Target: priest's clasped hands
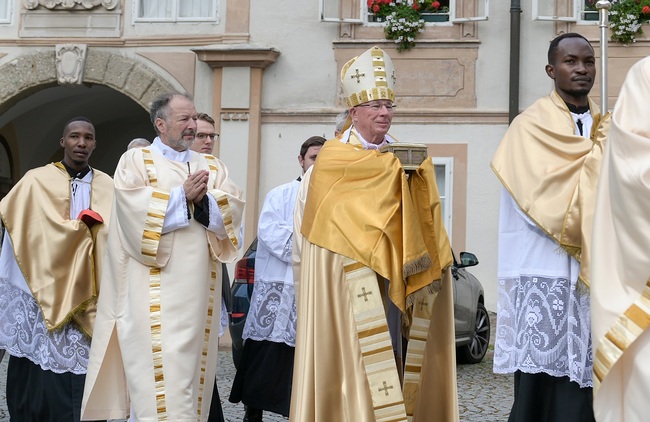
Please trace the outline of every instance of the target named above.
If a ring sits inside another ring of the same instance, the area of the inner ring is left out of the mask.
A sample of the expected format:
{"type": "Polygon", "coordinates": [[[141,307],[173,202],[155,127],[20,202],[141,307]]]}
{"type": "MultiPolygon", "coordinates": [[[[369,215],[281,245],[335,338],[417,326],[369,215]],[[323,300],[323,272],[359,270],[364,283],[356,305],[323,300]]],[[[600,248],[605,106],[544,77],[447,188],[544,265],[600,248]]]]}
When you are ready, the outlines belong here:
{"type": "Polygon", "coordinates": [[[198,205],[200,205],[204,197],[207,192],[207,185],[209,176],[209,172],[206,170],[201,170],[189,175],[187,180],[183,183],[183,187],[187,200],[193,202],[198,205]]]}

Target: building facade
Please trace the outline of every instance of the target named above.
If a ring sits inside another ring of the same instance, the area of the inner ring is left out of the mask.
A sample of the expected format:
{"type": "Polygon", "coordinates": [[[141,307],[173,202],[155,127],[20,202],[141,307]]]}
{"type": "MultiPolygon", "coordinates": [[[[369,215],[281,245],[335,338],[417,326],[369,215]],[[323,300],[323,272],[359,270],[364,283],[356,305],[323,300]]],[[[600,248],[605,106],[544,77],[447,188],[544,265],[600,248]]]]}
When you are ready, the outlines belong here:
{"type": "MultiPolygon", "coordinates": [[[[472,270],[485,286],[487,309],[496,310],[496,267],[499,184],[488,164],[508,124],[512,103],[520,111],[553,88],[544,70],[549,40],[564,32],[577,31],[589,38],[599,54],[598,26],[589,8],[590,0],[523,0],[443,0],[442,21],[427,23],[414,48],[398,53],[395,42],[384,39],[384,24],[374,17],[363,0],[0,0],[0,198],[27,170],[63,158],[58,142],[64,122],[81,114],[95,122],[98,144],[90,164],[111,174],[131,138],[155,136],[148,114],[149,103],[160,93],[171,90],[189,92],[195,99],[197,110],[214,115],[221,138],[213,151],[227,163],[233,179],[246,190],[245,248],[255,236],[258,214],[267,191],[300,175],[297,157],[300,144],[311,135],[333,136],[335,116],[345,108],[339,80],[340,69],[346,61],[376,44],[388,52],[396,66],[397,107],[391,133],[399,140],[426,144],[435,160],[447,227],[456,251],[473,251],[482,262],[472,270]],[[512,53],[511,26],[518,20],[519,61],[512,53]],[[523,13],[510,11],[519,2],[523,13]]],[[[626,72],[633,63],[650,53],[650,40],[640,36],[631,47],[609,42],[609,103],[612,107],[626,72]]],[[[593,95],[598,100],[600,83],[595,84],[593,95]]]]}

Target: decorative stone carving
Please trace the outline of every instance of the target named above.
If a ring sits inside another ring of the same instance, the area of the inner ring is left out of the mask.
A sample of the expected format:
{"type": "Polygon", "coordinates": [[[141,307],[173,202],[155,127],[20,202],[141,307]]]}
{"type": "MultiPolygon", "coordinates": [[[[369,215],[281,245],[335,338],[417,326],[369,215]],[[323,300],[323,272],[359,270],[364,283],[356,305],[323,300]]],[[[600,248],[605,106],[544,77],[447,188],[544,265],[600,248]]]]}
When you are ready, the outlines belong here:
{"type": "Polygon", "coordinates": [[[222,120],[227,121],[247,121],[249,118],[249,113],[247,112],[222,112],[221,115],[222,120]]]}
{"type": "Polygon", "coordinates": [[[119,0],[23,0],[24,5],[28,10],[32,10],[41,6],[51,10],[58,9],[68,10],[78,8],[80,7],[87,10],[92,9],[101,5],[108,10],[112,10],[119,4],[119,0]]]}
{"type": "Polygon", "coordinates": [[[81,84],[83,79],[83,70],[85,66],[86,54],[87,45],[83,44],[58,44],[56,47],[56,64],[57,78],[60,85],[70,85],[81,84]]]}

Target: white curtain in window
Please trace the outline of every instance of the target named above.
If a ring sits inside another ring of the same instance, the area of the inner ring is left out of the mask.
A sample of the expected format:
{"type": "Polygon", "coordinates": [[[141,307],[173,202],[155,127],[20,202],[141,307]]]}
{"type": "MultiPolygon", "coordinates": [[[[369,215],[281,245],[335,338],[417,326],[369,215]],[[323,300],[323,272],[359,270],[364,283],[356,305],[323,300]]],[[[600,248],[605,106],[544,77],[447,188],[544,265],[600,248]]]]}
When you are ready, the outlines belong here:
{"type": "Polygon", "coordinates": [[[436,180],[441,202],[442,212],[442,216],[445,228],[451,240],[452,235],[453,201],[452,195],[453,187],[453,157],[435,157],[433,158],[435,169],[436,180]]]}
{"type": "Polygon", "coordinates": [[[179,0],[179,17],[184,18],[201,18],[212,17],[213,15],[212,9],[214,4],[213,0],[179,0]]]}
{"type": "MultiPolygon", "coordinates": [[[[448,205],[446,195],[447,197],[446,186],[446,168],[445,164],[437,164],[434,166],[435,170],[436,180],[442,207],[442,215],[446,225],[447,221],[445,217],[447,216],[447,209],[448,205]]],[[[450,229],[446,227],[447,230],[450,229]]]]}
{"type": "Polygon", "coordinates": [[[11,0],[0,0],[0,19],[1,21],[5,21],[9,19],[9,1],[11,0]]]}
{"type": "Polygon", "coordinates": [[[172,18],[173,0],[139,0],[139,18],[172,18]]]}

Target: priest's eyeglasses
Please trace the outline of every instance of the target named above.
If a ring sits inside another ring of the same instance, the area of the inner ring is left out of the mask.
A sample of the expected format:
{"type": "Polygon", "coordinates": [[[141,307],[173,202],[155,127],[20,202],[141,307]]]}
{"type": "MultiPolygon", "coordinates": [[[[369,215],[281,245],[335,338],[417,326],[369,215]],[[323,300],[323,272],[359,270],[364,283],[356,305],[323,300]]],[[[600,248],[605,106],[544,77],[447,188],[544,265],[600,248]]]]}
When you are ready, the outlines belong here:
{"type": "Polygon", "coordinates": [[[200,133],[196,133],[195,138],[199,140],[203,141],[208,137],[212,140],[218,140],[219,138],[219,134],[215,133],[206,133],[198,132],[200,133]]]}
{"type": "Polygon", "coordinates": [[[379,112],[384,106],[388,112],[393,112],[397,106],[394,103],[390,102],[369,102],[367,103],[360,104],[356,107],[365,107],[370,109],[375,112],[379,112]]]}

